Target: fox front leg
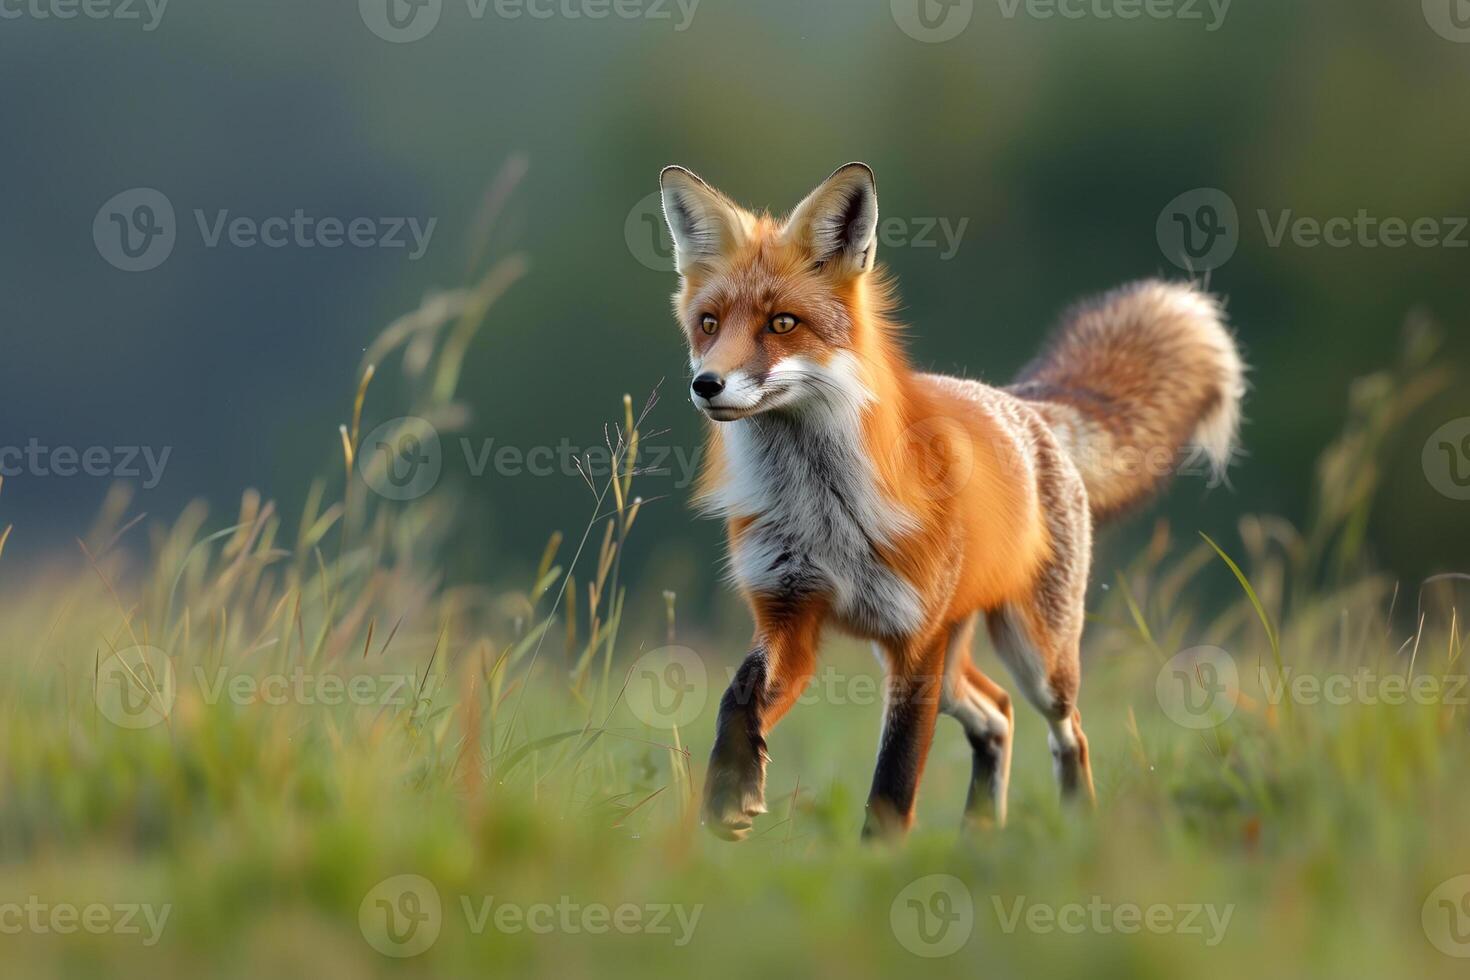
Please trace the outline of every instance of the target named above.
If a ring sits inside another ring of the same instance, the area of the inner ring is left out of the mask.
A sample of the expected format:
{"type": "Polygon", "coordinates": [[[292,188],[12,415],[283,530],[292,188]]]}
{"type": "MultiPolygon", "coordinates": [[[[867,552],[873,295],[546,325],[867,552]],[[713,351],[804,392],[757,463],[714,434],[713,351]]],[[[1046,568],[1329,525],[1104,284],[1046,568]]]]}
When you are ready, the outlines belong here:
{"type": "Polygon", "coordinates": [[[715,739],[704,789],[702,813],[705,825],[716,835],[729,840],[743,840],[752,830],[755,818],[766,811],[764,790],[767,761],[766,737],[779,719],[789,710],[813,675],[820,618],[814,613],[767,623],[757,633],[756,641],[721,700],[715,739]]]}

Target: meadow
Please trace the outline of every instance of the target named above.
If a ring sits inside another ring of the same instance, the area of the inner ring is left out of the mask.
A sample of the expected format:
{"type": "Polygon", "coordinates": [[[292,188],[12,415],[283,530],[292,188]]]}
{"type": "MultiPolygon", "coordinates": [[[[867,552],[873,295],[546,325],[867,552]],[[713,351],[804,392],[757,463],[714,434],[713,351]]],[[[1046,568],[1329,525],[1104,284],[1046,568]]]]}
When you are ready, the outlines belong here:
{"type": "MultiPolygon", "coordinates": [[[[917,829],[903,845],[862,845],[858,835],[882,707],[875,660],[858,644],[833,638],[813,688],[770,739],[769,812],[748,842],[727,845],[699,828],[697,801],[719,696],[748,637],[712,634],[667,593],[662,617],[624,618],[643,586],[622,574],[621,556],[639,546],[639,439],[668,407],[632,397],[587,428],[605,433],[615,475],[587,480],[587,508],[550,536],[533,577],[518,587],[445,581],[443,556],[460,545],[452,492],[407,492],[398,455],[422,423],[453,432],[464,351],[494,338],[494,302],[525,270],[511,258],[465,289],[434,294],[365,352],[360,388],[305,506],[292,514],[246,490],[235,514],[139,518],[127,489],[116,488],[86,539],[33,574],[0,573],[0,953],[6,977],[61,977],[848,976],[1463,976],[1470,945],[1466,674],[1455,578],[1402,583],[1373,569],[1363,543],[1378,483],[1377,461],[1413,411],[1447,384],[1432,329],[1406,332],[1401,361],[1344,392],[1344,433],[1322,452],[1312,520],[1301,529],[1273,515],[1242,515],[1234,538],[1214,541],[1159,522],[1149,546],[1115,579],[1093,582],[1082,697],[1098,784],[1097,811],[1072,813],[1057,803],[1042,721],[1021,708],[1008,827],[961,829],[970,752],[956,725],[943,720],[922,788],[917,829]]],[[[988,649],[979,661],[1004,677],[988,649]]]]}

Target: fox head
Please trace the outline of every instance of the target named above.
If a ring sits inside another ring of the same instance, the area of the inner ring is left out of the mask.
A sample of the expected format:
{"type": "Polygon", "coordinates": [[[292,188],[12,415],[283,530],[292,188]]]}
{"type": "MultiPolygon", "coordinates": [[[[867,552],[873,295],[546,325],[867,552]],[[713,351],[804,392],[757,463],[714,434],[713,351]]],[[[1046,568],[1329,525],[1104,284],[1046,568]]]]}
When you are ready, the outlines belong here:
{"type": "Polygon", "coordinates": [[[869,166],[856,162],[842,167],[806,197],[784,221],[746,210],[684,168],[666,167],[660,179],[663,210],[672,235],[680,287],[674,298],[675,312],[689,343],[692,372],[691,397],[696,406],[714,421],[726,422],[769,411],[798,408],[807,401],[839,394],[855,360],[842,355],[861,351],[885,291],[874,279],[878,211],[875,178],[869,166]]]}

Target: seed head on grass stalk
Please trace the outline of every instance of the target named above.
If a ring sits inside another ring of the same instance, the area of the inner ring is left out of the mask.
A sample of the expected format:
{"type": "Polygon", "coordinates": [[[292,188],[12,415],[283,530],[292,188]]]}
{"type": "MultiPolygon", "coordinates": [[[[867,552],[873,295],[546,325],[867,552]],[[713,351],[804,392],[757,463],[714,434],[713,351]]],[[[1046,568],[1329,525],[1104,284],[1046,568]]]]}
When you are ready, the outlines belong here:
{"type": "Polygon", "coordinates": [[[13,525],[7,524],[2,531],[0,529],[0,556],[3,556],[4,547],[13,529],[13,525]]]}
{"type": "Polygon", "coordinates": [[[342,554],[350,550],[350,517],[352,513],[352,491],[354,483],[354,468],[360,445],[360,427],[367,390],[376,372],[375,364],[370,362],[364,367],[354,398],[351,426],[339,425],[339,431],[344,452],[345,480],[343,510],[346,517],[343,522],[342,535],[342,554]]]}
{"type": "MultiPolygon", "coordinates": [[[[547,618],[540,629],[524,675],[529,678],[534,670],[551,618],[566,599],[569,587],[575,582],[574,572],[597,524],[604,519],[603,506],[615,487],[621,492],[623,481],[631,491],[631,482],[624,479],[623,467],[631,439],[619,439],[613,450],[613,466],[600,491],[590,479],[590,466],[584,467],[579,460],[578,467],[594,496],[592,512],[569,562],[559,590],[550,608],[547,618]]],[[[601,586],[589,582],[589,596],[595,599],[590,615],[588,644],[573,673],[574,679],[581,675],[591,655],[595,653],[603,639],[598,608],[601,604],[601,586]]],[[[518,692],[505,730],[507,735],[495,754],[502,754],[512,738],[527,685],[523,684],[518,692]]],[[[607,574],[609,549],[613,548],[610,522],[599,556],[597,581],[604,580],[607,574]]],[[[657,402],[656,386],[642,410],[629,426],[630,433],[637,430],[657,402]]],[[[609,615],[615,618],[620,612],[619,604],[610,603],[609,615]]],[[[631,413],[630,400],[625,397],[625,421],[631,413]]],[[[642,501],[635,498],[634,517],[642,501]]]]}

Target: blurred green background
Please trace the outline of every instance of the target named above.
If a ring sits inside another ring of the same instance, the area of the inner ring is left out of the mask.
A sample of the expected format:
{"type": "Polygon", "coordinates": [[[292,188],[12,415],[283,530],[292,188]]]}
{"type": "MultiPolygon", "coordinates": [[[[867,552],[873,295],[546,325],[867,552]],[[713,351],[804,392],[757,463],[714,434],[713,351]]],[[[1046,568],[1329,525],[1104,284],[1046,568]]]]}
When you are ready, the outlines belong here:
{"type": "MultiPolygon", "coordinates": [[[[643,492],[666,497],[646,511],[636,563],[653,572],[647,595],[674,586],[693,601],[717,591],[719,528],[693,518],[678,467],[697,449],[701,424],[686,402],[686,357],[667,305],[675,280],[660,264],[647,208],[660,166],[679,161],[749,205],[783,211],[839,164],[860,157],[876,169],[884,218],[899,219],[880,256],[898,274],[916,362],[1004,383],[1031,354],[1057,311],[1076,298],[1143,275],[1179,274],[1155,232],[1167,204],[1197,187],[1223,190],[1238,211],[1236,252],[1211,274],[1254,365],[1246,449],[1229,491],[1182,481],[1166,507],[1215,532],[1250,510],[1304,519],[1318,451],[1342,426],[1351,380],[1391,361],[1406,317],[1419,310],[1446,329],[1451,361],[1465,364],[1470,232],[1434,247],[1271,243],[1280,217],[1436,219],[1444,237],[1470,209],[1470,49],[1430,3],[1247,2],[1178,4],[1172,17],[1117,18],[1118,3],[1068,6],[1084,16],[1042,16],[1051,6],[924,1],[926,17],[953,38],[932,43],[906,0],[728,0],[566,3],[476,8],[444,0],[426,37],[396,44],[371,31],[375,3],[173,3],[158,20],[60,19],[11,5],[0,25],[0,98],[6,179],[0,185],[0,445],[172,447],[166,473],[136,507],[164,517],[202,494],[224,522],[243,486],[257,486],[293,514],[312,476],[340,470],[336,425],[347,420],[363,347],[431,289],[466,283],[477,208],[494,173],[523,154],[529,169],[494,232],[489,255],[524,250],[533,270],[497,307],[470,354],[461,395],[473,412],[462,433],[445,433],[442,493],[461,494],[466,533],[449,561],[455,578],[523,576],[549,530],[582,521],[589,495],[575,473],[472,476],[461,447],[596,447],[626,391],[639,403],[662,380],[662,401],[648,421],[675,472],[642,479],[643,492]],[[192,213],[290,217],[298,207],[311,217],[437,219],[424,256],[386,248],[206,247],[192,213]],[[135,186],[163,191],[177,212],[177,244],[151,272],[120,272],[100,256],[91,231],[102,202],[135,186]]],[[[1385,566],[1409,580],[1452,567],[1463,551],[1466,505],[1434,490],[1420,460],[1429,433],[1470,410],[1463,371],[1388,458],[1370,545],[1385,566]]],[[[6,559],[26,563],[67,548],[99,507],[108,480],[19,474],[5,480],[0,516],[16,525],[6,559]]],[[[395,416],[393,370],[374,382],[364,427],[395,416]]]]}

